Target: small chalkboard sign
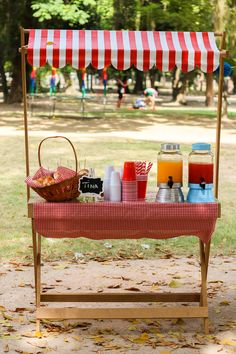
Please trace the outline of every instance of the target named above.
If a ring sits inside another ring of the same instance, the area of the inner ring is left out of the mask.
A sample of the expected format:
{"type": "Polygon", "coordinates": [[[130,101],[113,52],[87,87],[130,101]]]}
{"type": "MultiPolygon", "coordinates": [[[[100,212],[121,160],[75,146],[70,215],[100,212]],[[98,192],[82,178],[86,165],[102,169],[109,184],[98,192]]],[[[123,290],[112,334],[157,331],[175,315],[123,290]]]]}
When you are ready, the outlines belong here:
{"type": "Polygon", "coordinates": [[[102,182],[101,178],[98,178],[83,176],[79,181],[79,191],[83,194],[89,195],[91,196],[96,195],[100,195],[103,191],[103,180],[102,182]]]}

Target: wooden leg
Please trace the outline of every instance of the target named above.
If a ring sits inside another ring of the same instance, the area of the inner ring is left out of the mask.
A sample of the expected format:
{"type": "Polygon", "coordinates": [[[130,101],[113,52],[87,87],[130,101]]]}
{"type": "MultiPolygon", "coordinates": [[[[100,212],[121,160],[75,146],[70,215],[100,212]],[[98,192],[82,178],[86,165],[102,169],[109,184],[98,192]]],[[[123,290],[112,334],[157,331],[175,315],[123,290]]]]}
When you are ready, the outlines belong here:
{"type": "Polygon", "coordinates": [[[211,239],[205,246],[205,255],[206,271],[206,280],[207,278],[208,273],[208,269],[209,259],[210,253],[211,239]]]}
{"type": "Polygon", "coordinates": [[[34,267],[34,272],[35,288],[35,292],[36,294],[37,286],[37,271],[36,273],[37,265],[37,241],[36,234],[33,227],[33,219],[32,221],[32,237],[33,251],[34,267]]]}
{"type": "MultiPolygon", "coordinates": [[[[201,295],[200,306],[207,307],[208,307],[207,294],[207,271],[206,256],[206,252],[204,243],[200,240],[200,251],[201,271],[201,295]]],[[[209,321],[208,317],[206,318],[204,318],[204,326],[205,334],[208,334],[209,332],[209,321]]]]}
{"type": "MultiPolygon", "coordinates": [[[[36,309],[37,311],[40,307],[40,303],[41,285],[41,237],[38,233],[37,244],[37,250],[36,269],[36,309]]],[[[40,330],[40,319],[36,319],[36,331],[39,332],[40,330]]]]}

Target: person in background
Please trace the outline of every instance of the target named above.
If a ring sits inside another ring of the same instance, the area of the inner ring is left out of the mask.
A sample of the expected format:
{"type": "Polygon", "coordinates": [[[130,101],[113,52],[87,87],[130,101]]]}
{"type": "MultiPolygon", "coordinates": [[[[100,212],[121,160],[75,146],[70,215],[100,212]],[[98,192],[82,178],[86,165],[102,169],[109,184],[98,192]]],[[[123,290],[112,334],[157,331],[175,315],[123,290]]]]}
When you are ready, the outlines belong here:
{"type": "Polygon", "coordinates": [[[125,92],[126,87],[128,86],[126,77],[122,80],[121,76],[120,75],[117,81],[117,89],[118,87],[117,91],[118,95],[117,108],[120,108],[121,106],[121,104],[123,100],[123,96],[125,92]]]}
{"type": "Polygon", "coordinates": [[[36,67],[33,67],[33,68],[30,75],[30,94],[32,97],[35,93],[36,89],[36,67]]]}
{"type": "Polygon", "coordinates": [[[155,110],[155,102],[157,95],[158,97],[158,91],[153,88],[148,88],[146,89],[145,89],[144,93],[145,99],[145,103],[150,106],[152,110],[155,110]]]}
{"type": "Polygon", "coordinates": [[[56,68],[52,67],[51,75],[50,80],[50,96],[53,95],[57,94],[56,93],[56,68]]]}

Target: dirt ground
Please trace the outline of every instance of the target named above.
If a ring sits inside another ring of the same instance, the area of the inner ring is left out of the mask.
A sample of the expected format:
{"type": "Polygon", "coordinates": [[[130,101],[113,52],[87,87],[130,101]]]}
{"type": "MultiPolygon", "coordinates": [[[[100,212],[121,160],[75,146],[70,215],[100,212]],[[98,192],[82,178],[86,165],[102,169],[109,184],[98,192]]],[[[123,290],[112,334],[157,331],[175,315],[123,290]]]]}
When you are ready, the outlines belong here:
{"type": "MultiPolygon", "coordinates": [[[[209,273],[209,282],[208,286],[210,317],[210,333],[207,337],[203,333],[202,320],[181,319],[171,320],[103,320],[71,321],[54,322],[44,321],[40,333],[35,333],[34,310],[34,291],[33,268],[31,263],[13,261],[2,264],[0,275],[0,353],[28,353],[32,354],[49,353],[65,354],[74,352],[89,353],[148,353],[167,354],[171,353],[180,354],[197,354],[236,353],[236,273],[235,258],[230,257],[211,258],[209,273]]],[[[71,262],[58,261],[53,263],[44,262],[42,269],[43,292],[53,292],[86,291],[105,292],[134,291],[138,292],[149,291],[157,292],[162,291],[169,292],[198,291],[200,278],[199,265],[198,259],[192,256],[187,258],[173,257],[169,258],[164,254],[162,259],[152,260],[127,260],[111,262],[105,261],[101,262],[91,261],[87,262],[82,260],[71,262]]],[[[164,306],[164,304],[148,304],[143,306],[164,306]]],[[[87,303],[86,306],[96,306],[87,303]]],[[[120,304],[111,304],[116,306],[120,304]]]]}

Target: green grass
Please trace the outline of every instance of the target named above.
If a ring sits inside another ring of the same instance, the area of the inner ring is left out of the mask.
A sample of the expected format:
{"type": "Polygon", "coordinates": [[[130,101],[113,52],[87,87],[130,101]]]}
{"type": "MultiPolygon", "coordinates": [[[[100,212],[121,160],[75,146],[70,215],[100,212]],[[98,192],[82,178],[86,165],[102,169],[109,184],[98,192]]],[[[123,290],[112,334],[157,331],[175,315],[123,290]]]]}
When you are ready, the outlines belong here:
{"type": "MultiPolygon", "coordinates": [[[[0,253],[0,259],[19,258],[30,258],[32,254],[30,221],[27,217],[25,185],[24,180],[25,176],[24,161],[24,142],[22,137],[1,137],[0,144],[2,172],[1,170],[0,191],[1,198],[0,209],[1,220],[0,227],[0,238],[1,242],[0,253]]],[[[148,258],[164,256],[169,253],[184,255],[188,255],[198,251],[196,246],[198,242],[196,238],[182,237],[164,241],[148,239],[134,240],[119,240],[107,241],[113,246],[107,249],[104,245],[106,241],[94,241],[82,238],[73,240],[61,240],[43,239],[44,256],[52,259],[74,257],[74,253],[82,253],[85,258],[93,259],[97,257],[119,259],[133,257],[148,258]]],[[[79,154],[81,161],[86,157],[87,165],[94,167],[98,176],[103,174],[104,166],[110,163],[120,166],[124,160],[135,159],[155,161],[160,146],[157,142],[137,141],[124,139],[120,140],[82,141],[84,142],[75,141],[76,150],[79,154]]],[[[236,194],[236,185],[235,180],[236,168],[232,163],[232,156],[236,154],[236,147],[223,147],[222,152],[222,171],[229,171],[229,173],[222,173],[220,189],[221,193],[220,198],[222,202],[222,218],[218,221],[212,244],[212,252],[216,254],[228,254],[234,252],[236,245],[236,230],[235,205],[232,199],[236,194]]],[[[61,158],[62,163],[72,167],[74,162],[69,148],[63,143],[58,141],[49,143],[43,150],[42,160],[45,167],[54,167],[61,158]]],[[[30,143],[30,158],[32,162],[31,171],[35,171],[38,167],[37,160],[37,148],[40,138],[31,138],[30,143]]],[[[156,172],[153,168],[149,180],[149,190],[156,191],[156,172]]],[[[183,146],[183,150],[186,155],[190,150],[189,146],[183,146]]]]}

